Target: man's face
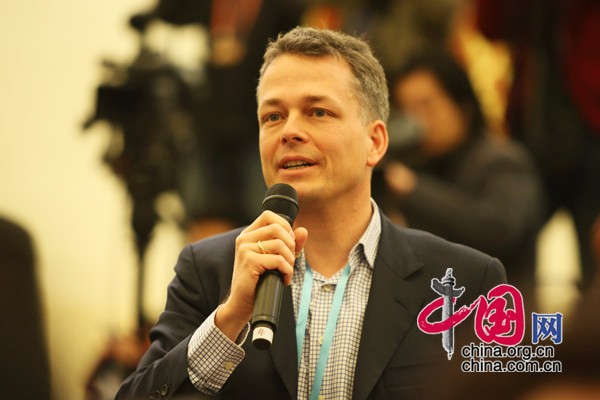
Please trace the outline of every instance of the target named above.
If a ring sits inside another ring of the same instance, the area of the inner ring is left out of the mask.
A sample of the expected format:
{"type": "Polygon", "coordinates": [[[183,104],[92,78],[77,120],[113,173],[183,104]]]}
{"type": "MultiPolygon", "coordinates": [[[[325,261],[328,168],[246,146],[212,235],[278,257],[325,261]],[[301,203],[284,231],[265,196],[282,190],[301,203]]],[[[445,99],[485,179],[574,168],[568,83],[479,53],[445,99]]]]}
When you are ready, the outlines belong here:
{"type": "Polygon", "coordinates": [[[466,135],[467,123],[463,111],[450,97],[438,82],[432,73],[425,71],[417,71],[408,75],[395,85],[394,90],[395,99],[406,114],[416,119],[424,129],[423,150],[428,154],[435,156],[443,155],[451,151],[462,142],[466,135]]]}
{"type": "Polygon", "coordinates": [[[346,62],[333,57],[308,57],[286,54],[276,58],[265,71],[258,91],[258,114],[260,133],[260,150],[263,173],[267,186],[280,182],[291,184],[298,192],[299,198],[304,204],[329,199],[349,199],[360,194],[369,194],[371,170],[383,154],[373,137],[385,134],[385,142],[387,146],[387,135],[384,124],[380,121],[365,124],[361,117],[359,104],[351,89],[352,73],[346,62]]]}

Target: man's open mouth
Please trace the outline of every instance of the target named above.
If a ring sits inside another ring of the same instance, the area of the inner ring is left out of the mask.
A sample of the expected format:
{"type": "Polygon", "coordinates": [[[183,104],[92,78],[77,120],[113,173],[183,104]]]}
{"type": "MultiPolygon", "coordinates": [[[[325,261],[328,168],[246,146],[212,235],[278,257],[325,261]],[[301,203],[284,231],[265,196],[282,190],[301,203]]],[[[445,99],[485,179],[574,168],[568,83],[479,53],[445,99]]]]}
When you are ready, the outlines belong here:
{"type": "Polygon", "coordinates": [[[308,162],[304,161],[297,160],[299,161],[292,161],[288,162],[283,165],[283,168],[287,170],[291,170],[305,168],[314,165],[308,162]]]}

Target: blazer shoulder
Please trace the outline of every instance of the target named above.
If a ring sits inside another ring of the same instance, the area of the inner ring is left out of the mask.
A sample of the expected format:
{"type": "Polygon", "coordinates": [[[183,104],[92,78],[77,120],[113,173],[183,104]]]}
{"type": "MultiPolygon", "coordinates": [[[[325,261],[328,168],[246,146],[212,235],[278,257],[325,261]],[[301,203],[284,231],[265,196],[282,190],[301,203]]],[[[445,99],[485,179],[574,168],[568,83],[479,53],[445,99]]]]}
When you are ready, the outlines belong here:
{"type": "Polygon", "coordinates": [[[468,246],[458,243],[453,242],[429,232],[417,229],[398,226],[384,216],[382,223],[382,242],[386,243],[390,242],[394,244],[405,242],[414,251],[416,255],[425,255],[433,253],[447,255],[459,255],[476,260],[486,261],[492,257],[483,252],[468,246]]]}
{"type": "Polygon", "coordinates": [[[460,243],[452,242],[446,239],[426,231],[408,228],[399,228],[407,241],[408,241],[416,252],[423,255],[434,252],[439,256],[443,255],[449,257],[458,256],[476,261],[487,262],[493,257],[481,251],[466,245],[460,243]]]}
{"type": "Polygon", "coordinates": [[[228,281],[230,275],[233,268],[233,263],[235,255],[235,239],[239,235],[243,228],[240,228],[200,240],[187,245],[181,250],[175,269],[177,276],[183,280],[193,279],[195,280],[199,278],[203,280],[210,279],[219,279],[224,282],[228,281]]]}
{"type": "Polygon", "coordinates": [[[501,261],[481,251],[462,244],[451,242],[445,239],[425,231],[397,226],[386,217],[383,217],[380,255],[390,264],[401,265],[408,265],[419,266],[406,269],[408,273],[418,272],[429,279],[433,277],[441,278],[445,272],[446,268],[452,268],[460,275],[472,282],[488,281],[495,284],[506,282],[506,274],[505,269],[501,261]]]}

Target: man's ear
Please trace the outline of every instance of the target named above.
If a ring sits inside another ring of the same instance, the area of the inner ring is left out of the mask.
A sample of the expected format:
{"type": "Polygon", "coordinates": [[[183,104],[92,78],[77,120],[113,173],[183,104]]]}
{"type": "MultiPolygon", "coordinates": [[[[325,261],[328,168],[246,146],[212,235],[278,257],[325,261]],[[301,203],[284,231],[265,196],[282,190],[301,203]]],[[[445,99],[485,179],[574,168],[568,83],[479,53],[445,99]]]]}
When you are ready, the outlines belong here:
{"type": "Polygon", "coordinates": [[[388,135],[387,128],[384,122],[380,120],[375,120],[370,123],[368,127],[369,137],[369,145],[367,157],[367,166],[373,167],[382,159],[386,152],[388,147],[388,135]]]}

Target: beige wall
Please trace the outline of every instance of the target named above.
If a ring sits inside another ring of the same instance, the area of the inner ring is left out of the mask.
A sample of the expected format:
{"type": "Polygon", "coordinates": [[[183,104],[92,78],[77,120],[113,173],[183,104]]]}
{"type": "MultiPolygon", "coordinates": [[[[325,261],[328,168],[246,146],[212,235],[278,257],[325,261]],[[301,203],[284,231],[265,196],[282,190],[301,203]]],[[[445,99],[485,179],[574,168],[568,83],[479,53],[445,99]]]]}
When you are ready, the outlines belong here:
{"type": "MultiPolygon", "coordinates": [[[[39,0],[4,1],[0,5],[0,190],[0,213],[20,223],[30,231],[36,243],[38,267],[50,354],[55,398],[59,400],[82,399],[84,383],[111,334],[125,333],[134,326],[134,283],[135,261],[128,222],[129,203],[122,185],[100,161],[109,136],[107,127],[97,126],[84,134],[80,126],[94,108],[94,91],[102,78],[100,62],[104,56],[128,63],[137,50],[136,36],[126,27],[128,16],[155,3],[147,0],[124,1],[110,0],[100,1],[60,0],[48,2],[39,0]]],[[[153,317],[164,305],[165,291],[182,239],[175,226],[163,224],[151,250],[148,313],[153,317]]]]}

